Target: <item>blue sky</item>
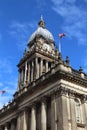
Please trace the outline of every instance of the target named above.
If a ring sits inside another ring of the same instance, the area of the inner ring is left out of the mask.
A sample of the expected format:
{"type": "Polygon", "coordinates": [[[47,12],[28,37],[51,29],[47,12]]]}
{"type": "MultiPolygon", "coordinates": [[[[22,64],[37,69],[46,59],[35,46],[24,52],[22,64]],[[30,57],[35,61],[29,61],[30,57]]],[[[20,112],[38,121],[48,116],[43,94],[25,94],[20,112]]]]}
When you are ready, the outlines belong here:
{"type": "Polygon", "coordinates": [[[0,95],[0,108],[10,100],[12,100],[12,96],[15,91],[16,91],[17,87],[17,75],[18,77],[17,69],[16,65],[17,65],[20,59],[23,55],[24,50],[26,47],[28,40],[30,36],[37,28],[37,24],[40,19],[40,17],[42,14],[46,24],[46,28],[50,31],[51,31],[54,37],[57,46],[58,44],[58,34],[64,32],[66,33],[66,37],[64,37],[61,41],[62,55],[64,59],[68,55],[70,59],[70,63],[73,68],[78,69],[79,69],[79,65],[83,67],[84,72],[87,72],[87,0],[35,0],[31,0],[33,1],[27,0],[0,0],[0,90],[6,90],[6,94],[0,95]]]}

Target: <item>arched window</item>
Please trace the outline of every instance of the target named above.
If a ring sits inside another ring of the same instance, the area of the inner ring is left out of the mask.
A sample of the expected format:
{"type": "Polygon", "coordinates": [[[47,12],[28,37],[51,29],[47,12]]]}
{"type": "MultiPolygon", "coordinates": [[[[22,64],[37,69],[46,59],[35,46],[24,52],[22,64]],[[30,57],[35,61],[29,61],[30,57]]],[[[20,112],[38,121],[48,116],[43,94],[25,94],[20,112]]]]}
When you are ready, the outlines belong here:
{"type": "Polygon", "coordinates": [[[81,123],[81,104],[79,100],[80,99],[75,99],[75,105],[76,115],[76,119],[77,123],[81,123]]]}

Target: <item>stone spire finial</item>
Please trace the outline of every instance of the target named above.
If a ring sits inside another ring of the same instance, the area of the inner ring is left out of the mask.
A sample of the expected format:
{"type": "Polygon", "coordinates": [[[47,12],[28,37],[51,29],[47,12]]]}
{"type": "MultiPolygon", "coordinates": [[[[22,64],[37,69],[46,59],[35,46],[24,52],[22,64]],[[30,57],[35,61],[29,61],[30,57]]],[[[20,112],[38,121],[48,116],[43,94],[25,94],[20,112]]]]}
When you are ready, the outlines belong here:
{"type": "Polygon", "coordinates": [[[42,14],[39,22],[38,25],[38,26],[44,28],[45,28],[45,23],[43,19],[42,14]]]}
{"type": "Polygon", "coordinates": [[[63,62],[62,59],[62,54],[60,52],[58,56],[58,60],[61,64],[63,62]]]}
{"type": "Polygon", "coordinates": [[[68,65],[69,67],[70,63],[69,58],[70,57],[66,56],[66,60],[65,61],[66,65],[68,65]]]}
{"type": "Polygon", "coordinates": [[[79,72],[83,72],[83,70],[81,66],[80,65],[79,72]]]}

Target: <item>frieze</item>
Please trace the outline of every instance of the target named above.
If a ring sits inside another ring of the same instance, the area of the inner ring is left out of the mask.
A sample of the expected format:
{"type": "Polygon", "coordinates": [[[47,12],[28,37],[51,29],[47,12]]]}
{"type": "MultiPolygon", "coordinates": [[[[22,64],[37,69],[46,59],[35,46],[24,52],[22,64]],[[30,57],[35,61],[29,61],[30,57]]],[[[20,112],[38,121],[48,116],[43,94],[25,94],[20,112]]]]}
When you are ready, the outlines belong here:
{"type": "MultiPolygon", "coordinates": [[[[61,86],[59,87],[55,88],[57,87],[55,87],[48,91],[39,95],[27,104],[28,103],[25,103],[29,106],[28,107],[31,107],[33,105],[38,104],[36,103],[43,101],[41,100],[45,100],[46,101],[48,97],[51,97],[53,95],[57,96],[55,97],[60,96],[64,95],[62,96],[66,95],[65,96],[67,95],[71,98],[75,98],[75,96],[79,96],[82,100],[86,101],[87,99],[87,95],[81,95],[75,91],[69,89],[61,86]]],[[[7,111],[7,107],[3,108],[2,110],[4,109],[3,113],[4,112],[7,111]]],[[[12,107],[9,107],[9,111],[11,108],[12,107]]],[[[26,106],[27,107],[26,105],[23,109],[22,107],[23,110],[26,106]]],[[[1,114],[2,112],[2,111],[0,111],[1,114]]],[[[16,103],[17,105],[17,100],[16,103]]],[[[20,111],[19,109],[18,111],[20,111]]]]}

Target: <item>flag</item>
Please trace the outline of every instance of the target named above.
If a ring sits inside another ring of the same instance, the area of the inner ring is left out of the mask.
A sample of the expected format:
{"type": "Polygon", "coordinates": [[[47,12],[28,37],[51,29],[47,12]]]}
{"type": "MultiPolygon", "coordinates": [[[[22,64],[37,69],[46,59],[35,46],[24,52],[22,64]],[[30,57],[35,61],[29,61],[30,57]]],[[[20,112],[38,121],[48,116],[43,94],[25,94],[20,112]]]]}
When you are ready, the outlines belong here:
{"type": "Polygon", "coordinates": [[[1,91],[0,92],[2,94],[3,94],[7,91],[3,90],[1,91]]]}
{"type": "Polygon", "coordinates": [[[61,33],[60,35],[59,33],[59,38],[63,38],[61,37],[65,36],[67,35],[65,33],[61,33]]]}

